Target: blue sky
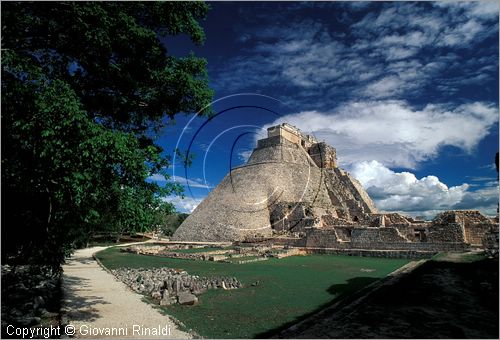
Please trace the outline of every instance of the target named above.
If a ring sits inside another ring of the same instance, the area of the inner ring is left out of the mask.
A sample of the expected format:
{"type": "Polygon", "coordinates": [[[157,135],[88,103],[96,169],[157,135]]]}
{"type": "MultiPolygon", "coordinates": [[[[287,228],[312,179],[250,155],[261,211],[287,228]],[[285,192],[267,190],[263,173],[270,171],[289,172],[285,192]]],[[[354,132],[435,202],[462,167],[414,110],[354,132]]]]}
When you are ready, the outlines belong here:
{"type": "Polygon", "coordinates": [[[498,150],[498,2],[473,2],[210,2],[212,8],[203,24],[207,40],[202,47],[195,46],[184,36],[164,39],[168,52],[181,57],[191,51],[207,59],[210,83],[215,92],[214,110],[220,114],[209,122],[190,113],[176,117],[176,124],[166,127],[159,141],[169,153],[177,146],[184,151],[190,147],[195,156],[192,166],[186,170],[178,160],[168,171],[182,184],[186,185],[186,198],[169,197],[180,211],[191,211],[228,172],[231,167],[242,165],[266,127],[286,121],[337,148],[339,164],[362,182],[380,210],[431,217],[440,211],[450,209],[476,209],[495,215],[498,198],[498,183],[493,157],[498,150]]]}

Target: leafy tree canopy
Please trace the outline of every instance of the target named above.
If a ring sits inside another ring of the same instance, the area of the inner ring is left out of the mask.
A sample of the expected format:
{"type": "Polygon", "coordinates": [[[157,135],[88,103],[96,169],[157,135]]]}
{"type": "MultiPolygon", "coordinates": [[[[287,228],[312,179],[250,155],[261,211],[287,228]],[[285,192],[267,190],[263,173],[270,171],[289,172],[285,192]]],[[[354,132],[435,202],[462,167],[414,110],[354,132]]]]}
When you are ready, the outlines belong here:
{"type": "Polygon", "coordinates": [[[154,210],[174,210],[160,200],[162,196],[181,193],[180,186],[172,185],[163,188],[144,180],[153,173],[162,173],[171,160],[155,142],[155,136],[167,120],[178,113],[198,111],[209,104],[214,93],[209,89],[205,60],[191,55],[181,58],[171,57],[160,39],[165,35],[187,33],[195,43],[202,44],[204,33],[198,22],[207,14],[208,6],[201,2],[8,2],[2,5],[2,255],[3,262],[42,262],[58,266],[75,246],[97,231],[137,231],[146,230],[157,223],[154,210]]]}
{"type": "Polygon", "coordinates": [[[168,211],[160,212],[160,216],[157,217],[160,222],[157,231],[164,236],[172,236],[178,228],[190,214],[184,213],[172,213],[168,211]]]}

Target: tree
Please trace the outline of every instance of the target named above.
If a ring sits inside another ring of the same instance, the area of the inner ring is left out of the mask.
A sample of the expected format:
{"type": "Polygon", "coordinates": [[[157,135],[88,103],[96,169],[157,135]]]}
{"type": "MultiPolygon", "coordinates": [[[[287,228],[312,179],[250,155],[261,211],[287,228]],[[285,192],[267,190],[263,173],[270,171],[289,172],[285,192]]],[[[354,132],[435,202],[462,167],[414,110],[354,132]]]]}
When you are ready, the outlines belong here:
{"type": "Polygon", "coordinates": [[[160,212],[160,215],[158,217],[158,227],[159,225],[158,231],[164,236],[172,236],[178,228],[190,214],[184,213],[173,213],[170,211],[166,211],[164,212],[160,212]]]}
{"type": "Polygon", "coordinates": [[[49,263],[57,267],[72,250],[96,231],[123,229],[139,231],[155,225],[155,210],[170,208],[160,199],[166,195],[181,193],[181,187],[172,184],[163,188],[145,179],[153,173],[163,173],[171,159],[155,141],[155,137],[167,121],[182,112],[197,112],[211,102],[213,93],[208,86],[205,60],[191,55],[180,59],[169,55],[161,40],[168,34],[188,34],[196,44],[204,43],[204,33],[198,22],[207,14],[208,6],[201,2],[54,2],[47,4],[36,2],[9,2],[2,5],[2,256],[3,262],[22,263],[49,263]]]}

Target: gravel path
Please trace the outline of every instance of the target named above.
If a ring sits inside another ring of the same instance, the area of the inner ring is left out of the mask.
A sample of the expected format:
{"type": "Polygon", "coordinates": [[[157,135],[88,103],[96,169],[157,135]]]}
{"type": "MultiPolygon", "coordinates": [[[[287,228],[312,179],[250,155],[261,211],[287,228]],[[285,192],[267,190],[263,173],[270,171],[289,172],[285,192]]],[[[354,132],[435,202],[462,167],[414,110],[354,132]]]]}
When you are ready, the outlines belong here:
{"type": "Polygon", "coordinates": [[[179,330],[177,326],[170,317],[162,314],[151,305],[141,300],[141,295],[135,293],[128,289],[125,284],[116,280],[114,276],[102,269],[96,261],[92,258],[92,254],[107,247],[93,247],[76,251],[72,257],[63,268],[63,288],[64,296],[62,309],[67,318],[69,324],[73,325],[76,332],[75,336],[81,338],[193,338],[190,334],[179,330]],[[154,333],[160,333],[156,337],[154,333]]]}

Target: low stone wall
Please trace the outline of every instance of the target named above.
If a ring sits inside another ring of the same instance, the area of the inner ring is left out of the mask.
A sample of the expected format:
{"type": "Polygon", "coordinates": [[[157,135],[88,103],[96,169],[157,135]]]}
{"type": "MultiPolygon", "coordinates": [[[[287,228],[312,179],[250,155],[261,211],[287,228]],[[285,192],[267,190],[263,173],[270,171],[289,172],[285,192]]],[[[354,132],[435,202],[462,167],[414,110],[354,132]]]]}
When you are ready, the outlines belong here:
{"type": "Polygon", "coordinates": [[[235,244],[232,248],[190,253],[182,252],[176,252],[172,251],[166,246],[133,245],[122,249],[122,251],[136,254],[157,256],[191,260],[225,262],[242,264],[250,262],[263,261],[271,257],[280,258],[302,254],[297,248],[290,248],[287,246],[300,246],[297,238],[291,238],[285,240],[294,241],[289,244],[283,244],[277,245],[270,243],[260,242],[253,245],[241,246],[235,244]],[[251,260],[245,259],[249,257],[257,257],[251,260]],[[242,257],[241,261],[234,260],[242,257]]]}
{"type": "Polygon", "coordinates": [[[499,254],[499,232],[498,227],[496,227],[485,235],[482,241],[483,246],[485,249],[485,254],[488,256],[494,257],[498,258],[499,254]]]}
{"type": "Polygon", "coordinates": [[[267,257],[257,257],[259,258],[248,259],[246,260],[244,259],[236,261],[232,261],[226,260],[220,262],[223,262],[237,264],[243,264],[257,262],[266,261],[270,259],[267,257]]]}
{"type": "Polygon", "coordinates": [[[306,238],[284,237],[277,237],[275,238],[246,238],[245,242],[235,244],[254,244],[271,246],[273,245],[290,246],[301,247],[306,246],[306,238]]]}
{"type": "MultiPolygon", "coordinates": [[[[359,242],[343,242],[338,240],[334,229],[312,228],[307,231],[306,244],[306,248],[332,248],[341,250],[348,249],[377,250],[393,250],[416,251],[436,252],[443,251],[461,251],[469,249],[469,245],[462,242],[441,242],[437,243],[431,242],[395,242],[379,241],[374,237],[370,242],[370,239],[365,237],[361,238],[358,238],[359,242]]],[[[380,228],[380,230],[386,229],[389,230],[394,228],[380,228]]],[[[395,231],[389,231],[388,234],[391,235],[395,231]]],[[[353,233],[358,229],[354,229],[353,233]]],[[[382,234],[386,232],[383,230],[382,234]]],[[[353,235],[353,241],[355,238],[353,235]]]]}
{"type": "Polygon", "coordinates": [[[353,248],[381,250],[402,250],[425,251],[432,251],[436,252],[445,251],[464,251],[470,249],[469,245],[462,243],[455,243],[451,242],[441,243],[434,243],[424,242],[420,243],[414,242],[408,242],[406,243],[375,243],[360,245],[362,244],[352,244],[353,248]]]}
{"type": "Polygon", "coordinates": [[[430,258],[439,252],[433,251],[427,251],[405,250],[378,250],[356,249],[343,249],[321,248],[307,248],[303,250],[308,254],[321,254],[344,255],[366,257],[398,258],[422,259],[426,258],[430,258]]]}
{"type": "Polygon", "coordinates": [[[287,257],[294,256],[306,255],[306,253],[303,249],[297,248],[291,248],[276,253],[272,253],[268,255],[268,257],[277,258],[279,259],[287,257]]]}
{"type": "MultiPolygon", "coordinates": [[[[122,248],[121,251],[126,252],[143,255],[148,255],[182,259],[191,260],[216,261],[225,258],[224,254],[228,253],[227,249],[216,250],[212,250],[204,252],[195,252],[191,253],[183,252],[178,252],[172,251],[172,249],[166,246],[133,245],[133,246],[122,248]]],[[[180,248],[183,249],[188,249],[186,248],[180,248]]]]}
{"type": "Polygon", "coordinates": [[[367,227],[369,228],[353,228],[351,235],[351,242],[354,243],[403,243],[409,241],[401,235],[396,228],[385,227],[377,228],[367,227]]]}
{"type": "Polygon", "coordinates": [[[435,222],[428,229],[427,238],[428,242],[436,243],[453,242],[465,242],[464,233],[464,229],[460,223],[439,223],[435,222]]]}
{"type": "Polygon", "coordinates": [[[335,227],[336,233],[336,235],[340,241],[344,241],[349,242],[352,240],[352,227],[345,227],[339,226],[341,227],[335,227]]]}
{"type": "Polygon", "coordinates": [[[494,225],[490,223],[478,223],[476,224],[471,224],[464,227],[465,234],[465,238],[466,242],[472,245],[477,246],[482,246],[484,237],[494,229],[494,225]]]}
{"type": "Polygon", "coordinates": [[[321,229],[317,228],[313,228],[306,231],[306,247],[317,248],[327,248],[336,247],[340,245],[340,241],[338,239],[334,229],[321,228],[321,229]]]}
{"type": "Polygon", "coordinates": [[[160,305],[164,306],[177,303],[182,304],[196,304],[198,300],[197,296],[203,293],[209,289],[236,289],[243,286],[235,277],[201,277],[187,274],[187,272],[169,268],[160,268],[150,269],[120,268],[111,271],[119,280],[123,282],[133,290],[138,293],[148,295],[157,300],[160,305]]]}

